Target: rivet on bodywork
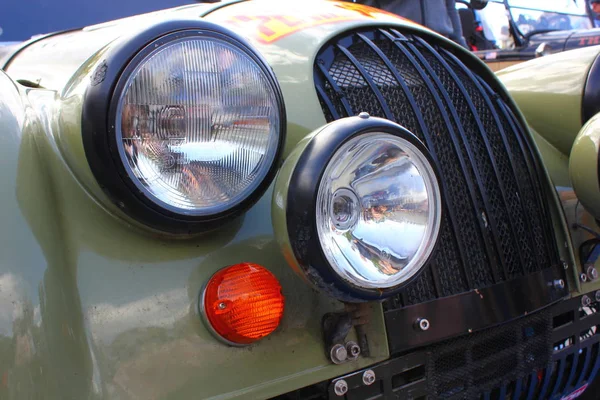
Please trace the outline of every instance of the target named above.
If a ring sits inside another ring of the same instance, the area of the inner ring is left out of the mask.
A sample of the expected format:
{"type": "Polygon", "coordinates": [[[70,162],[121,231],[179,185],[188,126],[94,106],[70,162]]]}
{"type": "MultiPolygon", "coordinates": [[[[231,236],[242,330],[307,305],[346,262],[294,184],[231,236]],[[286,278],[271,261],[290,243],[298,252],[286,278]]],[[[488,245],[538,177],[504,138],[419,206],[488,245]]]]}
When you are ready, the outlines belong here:
{"type": "Polygon", "coordinates": [[[426,331],[430,328],[430,324],[428,320],[424,318],[420,318],[415,321],[415,328],[418,330],[422,331],[426,331]]]}
{"type": "Polygon", "coordinates": [[[344,396],[348,391],[348,386],[346,381],[342,379],[343,380],[338,380],[334,385],[334,391],[337,396],[344,396]]]}
{"type": "Polygon", "coordinates": [[[367,119],[371,116],[366,112],[362,112],[358,114],[358,117],[363,119],[367,119]]]}
{"type": "Polygon", "coordinates": [[[588,266],[586,272],[588,279],[588,280],[592,281],[597,279],[598,277],[598,273],[597,269],[593,266],[588,266]]]}
{"type": "Polygon", "coordinates": [[[591,300],[589,296],[585,295],[581,297],[581,303],[583,307],[588,307],[590,306],[592,301],[591,300]]]}
{"type": "Polygon", "coordinates": [[[555,280],[553,284],[556,289],[560,289],[561,290],[565,288],[565,281],[562,279],[558,279],[560,280],[555,280]]]}
{"type": "Polygon", "coordinates": [[[376,378],[376,376],[373,370],[366,370],[363,374],[363,375],[362,379],[364,384],[368,386],[373,384],[375,382],[376,378]]]}
{"type": "Polygon", "coordinates": [[[346,343],[346,348],[348,360],[353,360],[357,359],[361,352],[360,346],[355,342],[354,341],[350,341],[346,343]]]}

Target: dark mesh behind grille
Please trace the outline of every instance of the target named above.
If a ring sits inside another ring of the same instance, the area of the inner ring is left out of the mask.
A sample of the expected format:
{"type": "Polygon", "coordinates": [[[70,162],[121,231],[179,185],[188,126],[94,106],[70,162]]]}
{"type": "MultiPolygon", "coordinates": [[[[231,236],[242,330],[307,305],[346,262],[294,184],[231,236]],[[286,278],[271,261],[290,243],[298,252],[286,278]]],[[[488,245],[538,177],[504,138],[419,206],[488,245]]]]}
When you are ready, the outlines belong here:
{"type": "Polygon", "coordinates": [[[388,301],[385,308],[390,309],[451,295],[509,280],[549,267],[559,261],[553,237],[553,229],[542,193],[543,181],[535,167],[536,161],[522,127],[500,95],[449,51],[415,36],[405,36],[389,28],[349,33],[322,49],[315,65],[315,80],[325,117],[329,121],[367,111],[370,115],[392,119],[407,128],[423,141],[430,151],[440,174],[445,205],[439,243],[424,273],[397,297],[388,301]],[[384,101],[378,100],[378,91],[384,101]]]}
{"type": "Polygon", "coordinates": [[[427,359],[430,393],[434,393],[440,399],[455,398],[468,399],[477,398],[480,393],[491,390],[523,377],[532,371],[544,369],[549,362],[552,353],[551,338],[552,327],[550,315],[545,311],[527,318],[523,318],[516,322],[487,330],[473,335],[447,341],[431,347],[427,351],[427,359]]]}

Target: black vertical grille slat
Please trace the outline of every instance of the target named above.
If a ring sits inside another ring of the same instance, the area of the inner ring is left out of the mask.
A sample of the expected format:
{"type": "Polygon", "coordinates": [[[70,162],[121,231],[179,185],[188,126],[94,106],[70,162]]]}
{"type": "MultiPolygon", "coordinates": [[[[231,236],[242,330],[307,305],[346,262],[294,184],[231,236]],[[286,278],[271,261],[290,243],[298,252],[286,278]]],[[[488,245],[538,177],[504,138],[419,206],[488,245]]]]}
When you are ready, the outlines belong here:
{"type": "MultiPolygon", "coordinates": [[[[515,168],[511,150],[506,141],[506,136],[498,115],[489,97],[481,94],[485,91],[474,76],[453,54],[446,52],[457,72],[463,77],[462,81],[472,89],[468,91],[474,99],[470,102],[476,104],[474,112],[480,115],[485,125],[480,127],[494,172],[498,181],[506,212],[511,222],[510,226],[511,236],[517,243],[519,250],[516,257],[512,257],[512,263],[509,267],[509,277],[511,278],[522,275],[523,272],[529,272],[537,270],[533,265],[535,261],[529,241],[519,239],[531,234],[528,224],[523,215],[521,198],[524,194],[515,168]]],[[[452,67],[446,66],[450,72],[452,67]]]]}
{"type": "Polygon", "coordinates": [[[337,49],[341,51],[357,70],[368,85],[375,96],[380,106],[384,116],[388,119],[395,121],[395,119],[390,110],[382,94],[377,86],[373,81],[371,77],[365,70],[362,65],[358,61],[346,48],[340,45],[337,45],[337,49]]]}
{"type": "MultiPolygon", "coordinates": [[[[436,134],[435,138],[429,146],[430,151],[438,153],[438,165],[443,172],[443,182],[448,183],[444,192],[451,193],[451,201],[447,208],[456,214],[457,221],[453,226],[459,248],[465,249],[466,261],[462,264],[470,267],[464,270],[471,284],[477,286],[483,286],[492,282],[491,274],[486,274],[485,269],[489,263],[486,252],[482,250],[484,246],[480,238],[475,232],[478,223],[476,214],[467,210],[477,208],[472,205],[473,199],[470,195],[474,193],[468,171],[457,147],[454,136],[449,133],[453,127],[445,110],[444,104],[427,75],[422,69],[417,61],[404,46],[407,41],[396,41],[392,34],[382,31],[385,38],[391,42],[390,46],[399,50],[395,55],[394,63],[404,74],[412,77],[410,86],[416,99],[422,106],[424,118],[430,123],[430,129],[436,134]],[[448,169],[444,168],[451,165],[462,165],[460,169],[452,168],[448,169]],[[470,223],[464,224],[465,220],[470,223]]],[[[452,285],[448,285],[443,289],[451,294],[458,293],[452,285]]]]}
{"type": "MultiPolygon", "coordinates": [[[[544,205],[544,195],[547,191],[539,184],[544,177],[540,170],[541,166],[534,154],[530,143],[522,136],[524,135],[523,128],[518,124],[517,119],[513,112],[508,108],[506,104],[503,104],[503,108],[508,115],[509,122],[520,134],[510,136],[516,139],[527,164],[530,174],[530,178],[535,191],[530,194],[537,198],[538,207],[535,207],[540,219],[535,221],[544,227],[541,231],[541,236],[545,237],[546,242],[544,246],[540,245],[539,248],[550,248],[554,251],[548,252],[544,252],[538,251],[538,255],[543,265],[559,263],[558,250],[553,232],[554,232],[552,221],[548,208],[544,205]]],[[[534,201],[527,203],[533,205],[534,201]]]]}
{"type": "MultiPolygon", "coordinates": [[[[427,58],[431,60],[428,64],[437,66],[436,71],[439,76],[445,76],[443,83],[446,88],[453,88],[452,92],[455,93],[453,100],[455,107],[459,104],[463,105],[460,113],[463,125],[463,130],[470,130],[473,136],[478,135],[482,137],[486,149],[489,155],[489,146],[485,139],[486,132],[477,110],[461,81],[442,57],[430,46],[420,38],[416,38],[419,44],[425,48],[426,53],[431,55],[427,58]]],[[[492,206],[487,195],[483,197],[484,201],[486,218],[490,223],[493,239],[495,243],[502,243],[499,231],[507,236],[510,228],[513,238],[516,234],[512,228],[512,224],[505,226],[500,225],[496,222],[495,213],[490,211],[492,206]]],[[[511,267],[513,269],[519,265],[514,258],[520,258],[520,253],[515,257],[512,255],[506,256],[505,252],[499,252],[499,257],[502,265],[504,266],[505,276],[511,276],[511,267]],[[510,256],[509,263],[506,263],[510,256]]],[[[490,185],[484,185],[481,181],[481,175],[479,171],[484,169],[484,166],[476,166],[475,156],[467,148],[467,152],[472,162],[478,182],[480,188],[484,188],[490,185]]],[[[482,156],[477,159],[491,160],[491,166],[486,164],[487,169],[493,171],[497,181],[499,181],[493,158],[482,156]]],[[[504,200],[505,195],[501,185],[499,185],[501,196],[504,200]]],[[[505,203],[505,213],[507,213],[506,200],[505,203]]],[[[463,143],[466,141],[463,134],[463,143]]],[[[498,210],[499,205],[496,205],[496,210],[498,210]]]]}
{"type": "Polygon", "coordinates": [[[318,53],[315,65],[315,84],[327,122],[362,112],[392,120],[406,127],[424,142],[438,168],[442,184],[444,213],[437,246],[422,274],[395,298],[384,303],[387,310],[456,294],[522,276],[556,264],[559,258],[548,207],[545,177],[523,127],[503,98],[495,93],[490,85],[460,61],[458,56],[430,41],[384,28],[350,32],[332,41],[318,53]]]}
{"type": "MultiPolygon", "coordinates": [[[[430,79],[434,81],[434,86],[430,89],[434,93],[437,86],[437,95],[443,99],[440,108],[445,110],[442,114],[448,127],[448,132],[462,169],[464,172],[468,167],[473,173],[474,179],[480,186],[473,185],[473,180],[465,176],[466,185],[471,198],[472,203],[476,204],[476,197],[483,198],[483,209],[487,214],[488,206],[487,201],[478,190],[481,186],[481,180],[477,169],[475,165],[473,155],[469,150],[469,148],[464,146],[465,141],[465,133],[453,103],[439,78],[434,71],[421,52],[411,43],[405,44],[410,50],[413,55],[426,70],[430,79]],[[461,146],[467,150],[465,155],[460,150],[461,146]]],[[[500,281],[499,271],[498,268],[489,268],[489,264],[495,264],[492,257],[489,263],[480,263],[473,265],[472,271],[477,273],[474,278],[478,286],[485,286],[500,281]]],[[[479,234],[482,235],[484,231],[482,226],[483,222],[482,218],[478,218],[479,210],[475,207],[473,214],[475,223],[469,227],[475,232],[479,226],[479,234]]],[[[474,233],[463,235],[463,240],[466,239],[474,233]]],[[[492,251],[486,251],[486,254],[492,254],[492,251]]],[[[484,239],[482,242],[484,247],[486,242],[484,239]]]]}
{"type": "MultiPolygon", "coordinates": [[[[432,141],[427,127],[423,119],[420,109],[406,83],[392,64],[391,60],[367,37],[359,33],[358,38],[367,45],[369,49],[373,52],[383,65],[375,63],[368,63],[365,68],[372,74],[378,76],[389,74],[391,76],[378,79],[385,82],[392,81],[399,85],[400,89],[392,87],[385,92],[387,96],[404,104],[410,104],[410,109],[396,109],[395,120],[414,132],[431,148],[432,141]]],[[[463,248],[458,245],[453,246],[445,246],[443,252],[438,253],[438,256],[433,258],[430,267],[432,271],[432,277],[438,289],[438,296],[447,296],[453,293],[448,287],[454,288],[454,290],[465,291],[470,285],[468,276],[462,273],[458,263],[464,264],[465,257],[463,248]]],[[[449,216],[450,223],[444,216],[442,223],[440,236],[449,243],[455,240],[451,236],[448,224],[456,225],[457,219],[452,210],[445,210],[444,214],[449,216]]],[[[433,158],[438,163],[436,154],[433,149],[431,153],[433,158]]],[[[417,299],[414,295],[410,297],[411,302],[417,299]]],[[[417,283],[418,287],[423,283],[417,283]]]]}
{"type": "Polygon", "coordinates": [[[323,76],[326,80],[326,84],[321,85],[327,97],[336,102],[336,108],[329,111],[332,115],[336,114],[341,115],[346,114],[343,116],[352,116],[352,110],[347,100],[336,83],[331,76],[320,63],[318,67],[321,76],[323,76]]]}

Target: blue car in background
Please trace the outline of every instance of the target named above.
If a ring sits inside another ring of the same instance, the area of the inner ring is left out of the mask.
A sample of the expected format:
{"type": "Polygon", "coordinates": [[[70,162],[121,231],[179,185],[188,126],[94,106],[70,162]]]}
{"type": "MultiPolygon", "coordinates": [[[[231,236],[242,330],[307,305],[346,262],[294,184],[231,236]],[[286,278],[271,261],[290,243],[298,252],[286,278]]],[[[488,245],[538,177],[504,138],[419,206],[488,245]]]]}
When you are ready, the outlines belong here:
{"type": "Polygon", "coordinates": [[[193,0],[131,0],[127,1],[119,0],[88,0],[84,1],[78,0],[2,0],[0,7],[0,42],[18,42],[26,40],[35,35],[76,28],[143,13],[189,4],[197,2],[193,0]]]}

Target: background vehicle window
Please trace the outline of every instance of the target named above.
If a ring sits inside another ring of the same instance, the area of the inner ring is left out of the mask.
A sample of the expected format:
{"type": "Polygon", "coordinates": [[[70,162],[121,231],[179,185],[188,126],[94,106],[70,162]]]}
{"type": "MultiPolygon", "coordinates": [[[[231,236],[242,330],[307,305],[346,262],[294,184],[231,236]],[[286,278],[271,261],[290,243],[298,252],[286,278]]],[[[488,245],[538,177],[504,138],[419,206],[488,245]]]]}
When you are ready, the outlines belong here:
{"type": "Polygon", "coordinates": [[[517,25],[517,27],[523,35],[531,34],[538,31],[566,30],[579,29],[588,29],[592,27],[589,17],[586,13],[585,2],[582,0],[557,0],[553,1],[543,0],[509,0],[509,4],[513,19],[517,25]]]}

